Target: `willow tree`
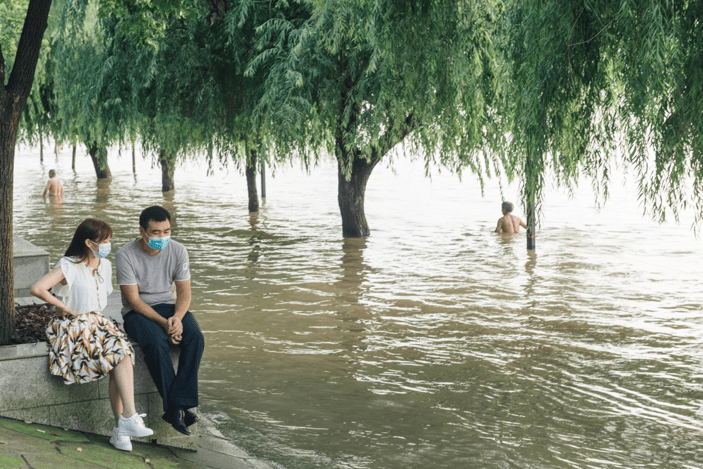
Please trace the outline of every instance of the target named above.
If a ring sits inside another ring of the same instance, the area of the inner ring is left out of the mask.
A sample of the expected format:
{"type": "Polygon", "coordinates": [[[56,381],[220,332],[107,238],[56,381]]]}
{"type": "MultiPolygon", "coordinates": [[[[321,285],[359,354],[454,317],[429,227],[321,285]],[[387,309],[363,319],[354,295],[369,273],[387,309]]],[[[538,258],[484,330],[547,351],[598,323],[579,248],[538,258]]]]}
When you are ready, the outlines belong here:
{"type": "MultiPolygon", "coordinates": [[[[23,110],[17,133],[17,141],[32,144],[41,143],[44,137],[53,134],[56,127],[52,124],[56,123],[51,118],[53,102],[50,75],[44,71],[50,66],[50,56],[48,52],[49,39],[54,21],[51,20],[53,15],[49,15],[47,19],[47,29],[43,36],[36,67],[32,87],[23,110]]],[[[7,59],[6,67],[11,68],[20,37],[19,33],[22,29],[26,17],[28,4],[27,0],[6,0],[0,3],[0,47],[7,59]]],[[[41,144],[42,155],[43,160],[43,144],[41,144]]]]}
{"type": "MultiPolygon", "coordinates": [[[[216,142],[222,131],[222,110],[224,105],[221,93],[213,76],[214,65],[223,59],[213,54],[213,39],[206,22],[206,5],[202,4],[190,18],[176,18],[168,23],[155,48],[148,76],[131,78],[141,80],[143,84],[136,92],[136,99],[141,117],[138,122],[137,130],[141,138],[145,152],[154,155],[162,171],[162,191],[175,190],[174,174],[177,161],[204,155],[211,159],[219,147],[216,142]]],[[[128,38],[120,40],[128,42],[118,47],[123,50],[129,50],[128,38]]],[[[123,59],[130,60],[132,55],[128,53],[123,59]]],[[[144,72],[130,70],[131,75],[144,72]]]]}
{"type": "Polygon", "coordinates": [[[86,146],[98,179],[110,178],[111,174],[107,158],[107,147],[113,143],[123,140],[128,127],[126,123],[130,112],[129,101],[119,99],[114,88],[123,86],[120,80],[115,79],[115,72],[110,61],[105,60],[106,50],[111,46],[105,39],[97,3],[92,2],[76,2],[66,1],[60,13],[60,27],[52,45],[52,51],[58,64],[54,67],[53,76],[57,98],[57,113],[64,125],[63,134],[73,135],[86,146]]]}
{"type": "Polygon", "coordinates": [[[107,161],[107,147],[115,143],[135,142],[145,115],[143,101],[150,85],[159,79],[156,61],[161,40],[168,25],[175,19],[186,19],[198,9],[193,1],[164,0],[153,4],[136,0],[63,0],[59,34],[54,38],[53,49],[61,66],[56,66],[55,79],[60,113],[66,126],[65,134],[78,136],[87,146],[98,178],[110,177],[110,170],[107,161]]]}
{"type": "Polygon", "coordinates": [[[618,51],[612,50],[613,87],[618,97],[616,110],[620,117],[619,124],[624,140],[623,146],[626,164],[637,174],[640,198],[643,206],[657,221],[664,222],[668,211],[678,222],[680,209],[691,205],[695,210],[695,226],[699,228],[703,217],[703,44],[703,1],[662,1],[646,0],[635,6],[622,1],[608,11],[599,11],[601,17],[608,15],[615,30],[608,31],[608,36],[618,40],[618,51]]]}
{"type": "Polygon", "coordinates": [[[285,21],[300,24],[311,16],[308,5],[297,2],[278,1],[274,2],[257,2],[250,0],[239,0],[218,3],[218,8],[208,17],[210,34],[213,39],[211,53],[219,59],[213,62],[212,72],[213,84],[218,88],[222,133],[217,135],[216,140],[221,147],[229,147],[237,162],[241,161],[247,182],[249,212],[258,212],[259,202],[256,184],[257,168],[267,162],[286,161],[290,156],[284,152],[275,151],[270,135],[270,120],[258,117],[257,106],[267,89],[266,76],[268,70],[263,67],[245,74],[248,63],[260,52],[260,38],[257,31],[268,22],[285,21]]]}
{"type": "Polygon", "coordinates": [[[157,154],[163,173],[163,188],[173,188],[173,182],[170,178],[176,159],[205,155],[210,165],[216,162],[226,165],[233,163],[243,169],[247,178],[248,206],[250,212],[258,211],[258,198],[255,181],[257,163],[270,157],[267,122],[252,118],[255,108],[265,88],[263,75],[244,76],[245,65],[255,53],[256,28],[272,18],[283,18],[303,14],[297,5],[284,2],[267,3],[243,1],[239,2],[219,2],[215,13],[202,2],[196,15],[171,21],[159,39],[150,82],[139,91],[140,113],[145,116],[138,129],[148,151],[157,154]]]}
{"type": "MultiPolygon", "coordinates": [[[[65,68],[61,78],[67,95],[77,99],[66,99],[65,111],[74,114],[82,111],[86,127],[92,136],[95,128],[101,128],[108,141],[123,133],[138,134],[145,154],[151,154],[162,170],[162,191],[175,189],[174,173],[177,161],[185,158],[206,155],[211,165],[215,159],[225,163],[231,160],[249,162],[262,149],[260,132],[252,130],[251,120],[246,116],[252,107],[251,90],[261,84],[254,79],[243,79],[243,72],[248,48],[241,45],[253,42],[254,25],[235,25],[230,32],[230,24],[215,19],[204,2],[190,7],[187,14],[167,19],[160,19],[161,29],[150,36],[147,48],[133,40],[130,28],[121,27],[117,11],[89,22],[90,12],[71,7],[72,21],[67,22],[64,54],[68,61],[88,62],[79,73],[71,73],[71,66],[65,68]],[[71,32],[75,28],[85,32],[85,39],[78,41],[71,32]]],[[[258,10],[272,11],[276,9],[259,5],[258,10]]]]}
{"type": "Polygon", "coordinates": [[[266,70],[266,91],[258,104],[256,118],[270,120],[272,133],[278,149],[308,162],[326,152],[335,155],[338,171],[338,199],[344,237],[363,237],[369,234],[364,205],[366,184],[375,166],[398,145],[423,157],[427,165],[437,163],[459,173],[466,167],[481,177],[500,169],[500,162],[491,151],[499,145],[503,134],[496,131],[500,121],[495,115],[500,79],[495,45],[492,40],[495,13],[492,2],[474,2],[466,0],[442,0],[433,2],[349,0],[302,1],[311,11],[308,20],[274,18],[260,26],[259,53],[249,64],[248,74],[266,70]]]}
{"type": "Polygon", "coordinates": [[[51,0],[30,0],[26,8],[26,14],[9,76],[7,76],[6,60],[0,45],[0,344],[8,344],[14,329],[14,290],[13,229],[12,217],[13,209],[13,180],[15,147],[20,119],[32,87],[36,67],[51,5],[51,0]]]}
{"type": "Polygon", "coordinates": [[[697,226],[702,218],[703,163],[701,133],[703,129],[703,27],[701,23],[703,1],[682,2],[647,0],[635,3],[623,0],[569,1],[527,1],[511,2],[502,37],[511,69],[510,92],[501,114],[512,123],[508,172],[521,178],[522,197],[533,225],[543,197],[542,190],[547,177],[555,176],[557,183],[573,188],[581,175],[591,178],[598,203],[607,200],[610,170],[614,164],[623,164],[636,174],[641,204],[656,220],[664,221],[669,211],[677,220],[680,208],[695,205],[697,226]]]}

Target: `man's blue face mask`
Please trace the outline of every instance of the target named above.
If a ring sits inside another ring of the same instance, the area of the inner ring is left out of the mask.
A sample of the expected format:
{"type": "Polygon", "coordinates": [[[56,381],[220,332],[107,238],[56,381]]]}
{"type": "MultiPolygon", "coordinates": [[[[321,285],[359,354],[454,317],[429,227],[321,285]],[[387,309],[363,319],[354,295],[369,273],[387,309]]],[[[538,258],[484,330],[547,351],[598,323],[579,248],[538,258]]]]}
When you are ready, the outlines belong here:
{"type": "Polygon", "coordinates": [[[153,249],[157,250],[161,250],[165,248],[169,243],[171,238],[169,235],[164,237],[149,237],[148,245],[153,249]]]}

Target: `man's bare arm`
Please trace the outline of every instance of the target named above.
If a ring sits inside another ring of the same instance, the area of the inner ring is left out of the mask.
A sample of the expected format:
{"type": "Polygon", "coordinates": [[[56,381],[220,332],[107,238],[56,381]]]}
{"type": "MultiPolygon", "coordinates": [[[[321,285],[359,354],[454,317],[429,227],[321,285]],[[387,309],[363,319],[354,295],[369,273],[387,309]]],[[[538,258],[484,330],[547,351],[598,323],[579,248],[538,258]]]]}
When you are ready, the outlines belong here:
{"type": "Polygon", "coordinates": [[[175,316],[182,320],[185,315],[188,311],[191,301],[191,289],[190,280],[185,280],[183,281],[175,281],[177,298],[176,300],[174,317],[175,316]]]}
{"type": "Polygon", "coordinates": [[[182,319],[188,311],[191,300],[191,295],[190,280],[183,281],[175,281],[177,298],[176,301],[174,315],[168,319],[169,333],[172,337],[172,343],[178,343],[181,341],[181,337],[183,330],[182,319]]]}
{"type": "Polygon", "coordinates": [[[498,221],[497,226],[494,232],[497,233],[501,233],[502,231],[502,219],[501,217],[498,221]]]}
{"type": "Polygon", "coordinates": [[[521,219],[519,219],[520,225],[522,227],[526,229],[527,229],[527,226],[525,222],[521,219]]]}
{"type": "Polygon", "coordinates": [[[123,297],[131,310],[142,315],[156,323],[163,328],[168,335],[170,326],[167,320],[160,315],[152,308],[143,301],[139,296],[139,290],[138,285],[120,285],[120,289],[123,297]]]}
{"type": "Polygon", "coordinates": [[[51,185],[51,181],[50,180],[47,184],[43,193],[43,197],[46,196],[47,192],[48,192],[51,185]]]}

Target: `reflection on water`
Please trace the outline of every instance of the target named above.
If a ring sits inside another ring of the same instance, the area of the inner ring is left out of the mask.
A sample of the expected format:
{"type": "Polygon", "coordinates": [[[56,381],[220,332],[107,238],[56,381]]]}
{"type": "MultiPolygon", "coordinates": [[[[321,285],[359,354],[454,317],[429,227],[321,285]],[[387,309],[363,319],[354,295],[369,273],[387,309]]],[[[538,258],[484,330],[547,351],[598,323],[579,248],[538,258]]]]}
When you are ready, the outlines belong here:
{"type": "MultiPolygon", "coordinates": [[[[14,222],[18,233],[50,251],[53,263],[63,251],[79,221],[93,215],[112,223],[116,248],[138,235],[138,213],[147,205],[162,204],[174,215],[174,237],[190,248],[194,306],[208,341],[200,376],[203,411],[218,422],[222,432],[252,453],[288,468],[500,468],[703,467],[701,360],[701,257],[703,246],[685,226],[655,225],[639,216],[635,190],[613,187],[611,202],[598,214],[586,189],[570,201],[558,192],[549,193],[536,253],[525,251],[525,236],[501,236],[491,233],[500,214],[501,197],[497,183],[481,198],[477,185],[442,174],[425,180],[422,165],[399,160],[396,172],[378,167],[369,183],[366,206],[373,234],[366,240],[342,239],[336,199],[336,171],[333,164],[322,164],[309,176],[294,168],[281,168],[267,181],[268,199],[258,215],[248,215],[245,178],[223,170],[207,178],[205,166],[176,169],[177,191],[161,194],[159,170],[140,160],[134,176],[129,158],[109,161],[115,178],[96,183],[89,159],[79,157],[75,174],[70,171],[70,155],[56,164],[66,188],[63,205],[41,200],[45,173],[36,155],[18,152],[14,222]]],[[[516,199],[517,189],[507,185],[506,195],[516,199]]]]}

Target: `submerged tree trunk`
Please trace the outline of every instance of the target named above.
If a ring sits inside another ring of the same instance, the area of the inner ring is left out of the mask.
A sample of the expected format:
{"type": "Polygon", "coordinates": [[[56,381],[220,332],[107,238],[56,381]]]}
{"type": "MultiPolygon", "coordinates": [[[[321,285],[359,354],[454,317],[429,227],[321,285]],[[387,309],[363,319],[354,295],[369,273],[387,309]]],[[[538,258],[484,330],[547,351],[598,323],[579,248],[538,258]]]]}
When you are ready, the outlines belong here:
{"type": "Polygon", "coordinates": [[[167,192],[175,190],[175,184],[174,180],[175,170],[175,158],[168,156],[165,150],[159,150],[159,161],[162,171],[162,192],[167,192]]]}
{"type": "Polygon", "coordinates": [[[540,168],[543,168],[541,159],[541,155],[539,151],[535,151],[529,155],[525,162],[524,172],[525,182],[525,199],[527,234],[527,250],[534,251],[536,248],[536,229],[537,199],[536,191],[539,186],[541,177],[540,168]]]}
{"type": "Polygon", "coordinates": [[[366,186],[369,178],[374,168],[378,163],[394,146],[402,141],[416,125],[410,113],[403,122],[389,125],[385,133],[378,141],[378,146],[373,147],[368,158],[364,158],[358,148],[350,148],[346,143],[346,136],[354,132],[356,119],[358,115],[358,108],[348,116],[343,111],[338,114],[335,143],[335,151],[338,167],[338,202],[342,219],[342,226],[343,236],[347,238],[360,238],[368,236],[370,232],[365,213],[364,203],[366,186]]]}
{"type": "Polygon", "coordinates": [[[75,171],[76,150],[76,145],[74,144],[72,147],[72,170],[75,171]]]}
{"type": "Polygon", "coordinates": [[[27,13],[18,45],[13,68],[8,81],[6,78],[5,60],[0,46],[0,345],[9,344],[15,328],[13,234],[13,182],[15,147],[19,121],[31,89],[44,33],[47,26],[47,19],[51,5],[51,0],[30,0],[27,9],[27,13]]]}
{"type": "Polygon", "coordinates": [[[536,228],[535,211],[535,207],[534,203],[530,203],[527,208],[527,219],[526,223],[527,227],[527,250],[536,250],[536,228]]]}
{"type": "Polygon", "coordinates": [[[256,180],[257,155],[256,150],[251,149],[249,152],[249,156],[245,173],[246,173],[247,186],[248,190],[248,207],[250,213],[259,212],[259,203],[257,191],[256,180]]]}
{"type": "Polygon", "coordinates": [[[135,145],[136,144],[132,143],[132,165],[133,173],[136,173],[136,167],[135,150],[135,145]]]}
{"type": "Polygon", "coordinates": [[[342,228],[344,237],[353,238],[359,238],[368,236],[370,232],[365,213],[364,205],[366,185],[373,169],[380,159],[376,159],[369,161],[351,156],[353,160],[351,175],[348,181],[345,175],[342,165],[338,159],[338,202],[342,219],[342,228]]]}
{"type": "Polygon", "coordinates": [[[107,160],[107,148],[100,146],[94,142],[89,148],[89,153],[95,169],[97,179],[106,179],[111,177],[111,172],[107,160]]]}

